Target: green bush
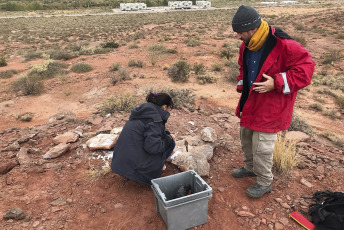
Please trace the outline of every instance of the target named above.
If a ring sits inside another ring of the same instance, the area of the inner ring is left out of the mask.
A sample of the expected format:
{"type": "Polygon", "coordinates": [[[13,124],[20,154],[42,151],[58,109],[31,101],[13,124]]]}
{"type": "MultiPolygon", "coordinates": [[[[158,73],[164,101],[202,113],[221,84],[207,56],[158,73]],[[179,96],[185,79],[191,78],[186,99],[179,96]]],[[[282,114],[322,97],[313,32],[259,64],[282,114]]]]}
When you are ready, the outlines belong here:
{"type": "Polygon", "coordinates": [[[136,99],[133,97],[129,95],[123,95],[125,96],[113,97],[112,97],[104,101],[100,107],[98,109],[97,113],[102,114],[100,115],[104,116],[108,114],[112,114],[120,112],[129,112],[136,104],[136,99]]]}
{"type": "Polygon", "coordinates": [[[30,95],[37,95],[44,91],[44,87],[41,76],[40,76],[36,74],[33,74],[28,76],[24,75],[19,77],[11,84],[11,90],[17,94],[30,95]]]}
{"type": "Polygon", "coordinates": [[[29,60],[39,59],[43,57],[41,56],[45,53],[41,51],[31,51],[26,53],[25,52],[24,59],[25,57],[25,61],[31,61],[29,60]]]}
{"type": "Polygon", "coordinates": [[[310,108],[317,111],[323,111],[323,109],[322,105],[317,103],[312,103],[314,104],[310,104],[309,108],[310,108]]]}
{"type": "Polygon", "coordinates": [[[298,115],[295,113],[293,113],[291,123],[289,128],[287,129],[290,131],[299,131],[303,132],[312,136],[314,135],[314,131],[313,130],[307,123],[307,122],[298,115]]]}
{"type": "Polygon", "coordinates": [[[335,104],[337,105],[342,109],[344,109],[344,97],[340,96],[335,99],[335,104]]]}
{"type": "Polygon", "coordinates": [[[233,58],[234,55],[229,51],[231,50],[221,50],[220,53],[220,57],[225,58],[228,60],[231,60],[229,59],[233,58]]]}
{"type": "Polygon", "coordinates": [[[138,44],[135,43],[130,45],[129,44],[128,49],[135,49],[139,48],[138,44]]]}
{"type": "Polygon", "coordinates": [[[223,67],[224,66],[220,63],[213,63],[212,66],[213,71],[217,71],[218,72],[222,71],[223,67]]]}
{"type": "Polygon", "coordinates": [[[0,60],[0,67],[7,66],[7,62],[5,57],[1,57],[0,60]]]}
{"type": "Polygon", "coordinates": [[[140,60],[136,61],[132,59],[130,61],[129,59],[128,66],[131,67],[137,67],[142,68],[144,64],[143,65],[143,61],[140,60]]]}
{"type": "Polygon", "coordinates": [[[104,48],[110,48],[114,49],[119,47],[119,44],[118,43],[113,41],[111,41],[101,44],[101,47],[104,48]]]}
{"type": "Polygon", "coordinates": [[[28,75],[37,75],[41,77],[41,79],[44,79],[51,78],[59,74],[65,74],[66,72],[65,70],[68,66],[68,64],[51,60],[46,60],[46,61],[40,64],[33,65],[28,75]]]}
{"type": "Polygon", "coordinates": [[[199,65],[196,61],[196,63],[194,63],[193,69],[196,75],[203,74],[205,73],[205,68],[204,64],[200,63],[199,65]]]}
{"type": "Polygon", "coordinates": [[[200,46],[201,44],[201,42],[197,40],[187,39],[188,40],[184,40],[184,42],[187,46],[192,47],[200,46]]]}
{"type": "Polygon", "coordinates": [[[69,52],[65,50],[53,50],[49,52],[50,58],[56,60],[67,60],[72,59],[78,56],[78,54],[74,52],[69,52]]]}
{"type": "Polygon", "coordinates": [[[179,61],[175,63],[174,63],[172,67],[170,69],[169,67],[168,74],[170,78],[171,78],[173,82],[185,82],[189,80],[190,67],[188,63],[184,61],[179,61]]]}
{"type": "Polygon", "coordinates": [[[93,70],[93,67],[91,65],[84,63],[79,63],[74,65],[73,65],[70,70],[73,72],[78,73],[84,73],[89,72],[93,70]]]}
{"type": "Polygon", "coordinates": [[[174,109],[178,109],[185,108],[191,111],[195,110],[196,100],[196,96],[191,89],[187,89],[169,88],[162,88],[156,89],[152,88],[145,91],[148,93],[150,92],[161,93],[166,93],[171,96],[174,105],[173,107],[174,109]]]}
{"type": "Polygon", "coordinates": [[[11,78],[13,75],[18,73],[18,71],[16,70],[6,70],[4,71],[0,71],[0,79],[4,79],[11,78]]]}
{"type": "Polygon", "coordinates": [[[118,62],[113,64],[110,66],[110,72],[118,71],[121,67],[121,63],[118,62]]]}
{"type": "Polygon", "coordinates": [[[198,83],[199,82],[201,84],[211,83],[215,83],[217,81],[218,77],[212,73],[204,73],[197,76],[198,83]]]}

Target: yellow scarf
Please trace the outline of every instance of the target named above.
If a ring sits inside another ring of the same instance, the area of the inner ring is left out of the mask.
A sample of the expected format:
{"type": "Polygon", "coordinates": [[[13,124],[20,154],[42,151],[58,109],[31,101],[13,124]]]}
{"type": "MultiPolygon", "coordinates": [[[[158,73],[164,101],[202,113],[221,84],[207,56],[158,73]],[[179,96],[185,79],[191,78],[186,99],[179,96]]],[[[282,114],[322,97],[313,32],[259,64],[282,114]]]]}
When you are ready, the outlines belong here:
{"type": "Polygon", "coordinates": [[[250,41],[247,47],[250,51],[256,51],[260,49],[263,45],[269,33],[269,28],[268,23],[262,20],[261,24],[250,40],[250,41]]]}

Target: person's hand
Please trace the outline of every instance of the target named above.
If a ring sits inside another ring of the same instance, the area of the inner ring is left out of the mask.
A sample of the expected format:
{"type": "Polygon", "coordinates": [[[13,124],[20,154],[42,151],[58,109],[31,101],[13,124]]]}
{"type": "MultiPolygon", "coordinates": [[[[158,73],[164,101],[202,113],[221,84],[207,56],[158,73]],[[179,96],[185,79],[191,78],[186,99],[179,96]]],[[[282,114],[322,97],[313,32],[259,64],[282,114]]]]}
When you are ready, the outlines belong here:
{"type": "Polygon", "coordinates": [[[263,74],[263,77],[267,79],[265,82],[260,82],[254,83],[252,84],[256,86],[252,89],[255,91],[259,93],[263,93],[268,92],[274,90],[274,79],[271,77],[265,74],[263,74]]]}

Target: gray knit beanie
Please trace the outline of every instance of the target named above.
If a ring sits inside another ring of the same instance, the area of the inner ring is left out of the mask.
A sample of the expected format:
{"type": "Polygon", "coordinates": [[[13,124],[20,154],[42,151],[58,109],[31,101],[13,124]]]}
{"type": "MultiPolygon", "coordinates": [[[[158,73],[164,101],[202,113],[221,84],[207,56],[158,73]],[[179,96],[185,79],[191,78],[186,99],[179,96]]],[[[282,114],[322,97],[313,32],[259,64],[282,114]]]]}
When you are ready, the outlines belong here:
{"type": "Polygon", "coordinates": [[[259,14],[254,8],[249,6],[241,5],[234,16],[232,22],[232,27],[234,32],[244,32],[257,28],[261,25],[261,18],[259,14]]]}

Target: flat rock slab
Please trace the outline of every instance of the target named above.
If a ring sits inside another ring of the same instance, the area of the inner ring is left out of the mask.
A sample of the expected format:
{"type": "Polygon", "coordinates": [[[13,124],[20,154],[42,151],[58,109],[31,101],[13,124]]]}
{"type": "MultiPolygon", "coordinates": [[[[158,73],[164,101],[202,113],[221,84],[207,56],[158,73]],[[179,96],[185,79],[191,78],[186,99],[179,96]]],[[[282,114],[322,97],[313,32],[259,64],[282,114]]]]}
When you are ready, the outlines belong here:
{"type": "Polygon", "coordinates": [[[94,151],[92,150],[104,149],[108,150],[113,148],[119,135],[115,134],[98,134],[98,135],[88,140],[86,143],[90,150],[94,151]]]}
{"type": "Polygon", "coordinates": [[[77,141],[78,141],[79,137],[79,133],[78,135],[77,133],[70,131],[67,132],[57,136],[53,139],[53,141],[55,144],[66,143],[73,143],[77,141]]]}
{"type": "Polygon", "coordinates": [[[44,155],[43,154],[43,159],[51,159],[59,157],[65,154],[70,148],[70,144],[62,143],[60,143],[60,144],[56,146],[51,149],[44,155]]]}

